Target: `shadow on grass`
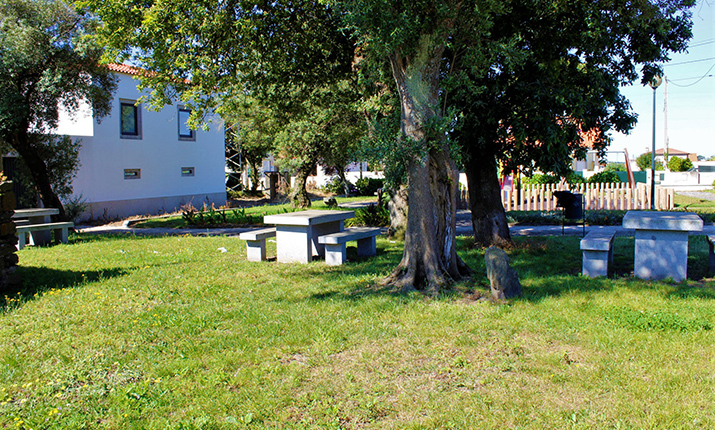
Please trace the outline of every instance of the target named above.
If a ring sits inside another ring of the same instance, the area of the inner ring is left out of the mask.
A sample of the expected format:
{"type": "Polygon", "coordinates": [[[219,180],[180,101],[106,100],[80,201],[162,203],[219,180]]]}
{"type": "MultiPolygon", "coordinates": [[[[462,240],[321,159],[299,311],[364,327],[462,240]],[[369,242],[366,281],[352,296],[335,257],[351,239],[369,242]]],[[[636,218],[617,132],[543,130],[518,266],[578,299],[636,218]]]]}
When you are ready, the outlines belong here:
{"type": "Polygon", "coordinates": [[[84,271],[60,270],[41,267],[34,267],[18,266],[16,273],[20,277],[20,282],[17,286],[0,291],[0,310],[14,303],[21,303],[32,300],[51,290],[72,288],[89,283],[126,275],[131,270],[119,268],[95,271],[84,271]]]}
{"type": "MultiPolygon", "coordinates": [[[[715,280],[708,278],[707,256],[707,245],[703,237],[692,237],[690,245],[687,282],[679,283],[664,281],[646,281],[632,277],[634,244],[633,237],[617,237],[614,246],[614,263],[609,277],[593,279],[581,276],[582,255],[579,245],[580,237],[567,237],[550,236],[515,238],[515,245],[507,250],[512,266],[516,269],[524,288],[524,295],[519,300],[538,302],[549,297],[578,293],[604,292],[624,287],[635,290],[651,290],[656,289],[669,298],[688,298],[715,299],[715,280]]],[[[458,253],[473,271],[472,280],[458,284],[443,293],[442,297],[469,296],[478,295],[489,296],[489,284],[484,263],[484,249],[471,248],[471,238],[458,238],[458,253]]],[[[328,273],[338,273],[359,278],[361,274],[380,273],[386,276],[398,265],[402,254],[401,245],[388,247],[379,252],[378,257],[334,268],[316,267],[311,275],[324,276],[328,273]]],[[[424,295],[404,293],[390,286],[341,281],[335,289],[310,296],[310,300],[358,300],[364,297],[378,295],[401,297],[408,300],[422,300],[424,295]]]]}

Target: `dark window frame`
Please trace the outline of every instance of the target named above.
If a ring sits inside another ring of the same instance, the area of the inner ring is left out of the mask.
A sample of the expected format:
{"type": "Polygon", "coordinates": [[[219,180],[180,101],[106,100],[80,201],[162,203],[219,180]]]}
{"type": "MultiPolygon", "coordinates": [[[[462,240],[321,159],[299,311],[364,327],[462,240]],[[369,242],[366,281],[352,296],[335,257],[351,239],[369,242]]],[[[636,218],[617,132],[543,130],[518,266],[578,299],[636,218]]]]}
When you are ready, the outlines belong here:
{"type": "Polygon", "coordinates": [[[182,134],[182,113],[186,113],[190,116],[192,110],[184,107],[185,106],[178,106],[177,116],[178,136],[179,141],[196,141],[196,131],[188,127],[188,125],[184,125],[189,129],[189,134],[182,134]]]}
{"type": "Polygon", "coordinates": [[[119,113],[120,121],[120,138],[125,139],[141,140],[142,138],[141,104],[137,104],[136,101],[130,100],[120,99],[120,108],[119,113]],[[125,130],[124,113],[125,108],[133,108],[134,126],[134,130],[130,132],[125,130]]]}

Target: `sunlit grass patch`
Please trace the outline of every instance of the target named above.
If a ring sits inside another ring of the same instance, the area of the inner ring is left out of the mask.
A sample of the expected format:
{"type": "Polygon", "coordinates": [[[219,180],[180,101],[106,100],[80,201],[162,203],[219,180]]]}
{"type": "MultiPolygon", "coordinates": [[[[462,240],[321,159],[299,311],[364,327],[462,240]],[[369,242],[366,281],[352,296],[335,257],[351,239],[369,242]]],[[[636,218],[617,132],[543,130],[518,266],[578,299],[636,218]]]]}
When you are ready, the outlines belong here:
{"type": "Polygon", "coordinates": [[[581,255],[576,237],[520,238],[508,252],[524,287],[524,297],[500,305],[470,299],[472,291],[487,291],[482,249],[471,249],[469,239],[458,240],[460,256],[474,269],[474,278],[437,297],[399,293],[378,284],[401,259],[402,243],[379,238],[376,257],[360,259],[349,249],[350,263],[332,268],[319,261],[304,265],[245,261],[245,242],[229,237],[72,237],[69,245],[24,250],[19,253],[24,285],[0,311],[0,424],[12,428],[163,428],[376,428],[709,428],[715,426],[715,396],[713,332],[715,285],[707,270],[707,245],[702,238],[691,238],[688,282],[647,282],[632,278],[633,238],[616,238],[615,274],[610,278],[591,279],[580,276],[581,255]]]}

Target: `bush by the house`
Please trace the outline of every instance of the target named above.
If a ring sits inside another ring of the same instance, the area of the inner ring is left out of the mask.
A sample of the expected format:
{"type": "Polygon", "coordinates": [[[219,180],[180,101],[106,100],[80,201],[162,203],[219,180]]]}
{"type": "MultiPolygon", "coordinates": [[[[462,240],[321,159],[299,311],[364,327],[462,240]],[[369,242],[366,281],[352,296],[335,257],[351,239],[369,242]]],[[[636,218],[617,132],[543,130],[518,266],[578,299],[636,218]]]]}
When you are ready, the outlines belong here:
{"type": "Polygon", "coordinates": [[[693,166],[692,162],[688,159],[684,159],[679,157],[672,157],[668,162],[668,167],[670,171],[677,172],[682,172],[690,170],[693,166]]]}
{"type": "Polygon", "coordinates": [[[376,205],[371,205],[366,207],[357,209],[355,212],[355,217],[350,219],[346,220],[346,225],[351,227],[356,226],[386,227],[390,225],[390,215],[388,210],[385,205],[380,206],[376,205]]]}
{"type": "Polygon", "coordinates": [[[621,182],[617,174],[613,171],[602,171],[592,176],[588,179],[588,183],[619,183],[621,182]]]}
{"type": "MultiPolygon", "coordinates": [[[[345,193],[345,188],[343,182],[339,176],[335,176],[322,187],[325,192],[333,194],[341,195],[345,193]]],[[[348,189],[352,190],[356,187],[348,181],[348,189]]]]}
{"type": "Polygon", "coordinates": [[[361,178],[356,181],[357,192],[359,196],[372,196],[376,193],[379,188],[383,188],[384,184],[384,179],[368,178],[361,178]]]}
{"type": "MultiPolygon", "coordinates": [[[[640,155],[636,158],[636,164],[642,172],[646,170],[651,169],[652,165],[652,157],[651,152],[647,152],[640,155]]],[[[663,164],[660,160],[656,160],[655,167],[656,171],[664,170],[663,164]]]]}
{"type": "MultiPolygon", "coordinates": [[[[541,184],[559,184],[562,178],[556,175],[539,174],[535,174],[530,177],[526,177],[522,178],[522,184],[530,185],[541,184]]],[[[574,172],[570,172],[566,177],[566,182],[570,184],[584,183],[585,179],[580,175],[574,172]]]]}

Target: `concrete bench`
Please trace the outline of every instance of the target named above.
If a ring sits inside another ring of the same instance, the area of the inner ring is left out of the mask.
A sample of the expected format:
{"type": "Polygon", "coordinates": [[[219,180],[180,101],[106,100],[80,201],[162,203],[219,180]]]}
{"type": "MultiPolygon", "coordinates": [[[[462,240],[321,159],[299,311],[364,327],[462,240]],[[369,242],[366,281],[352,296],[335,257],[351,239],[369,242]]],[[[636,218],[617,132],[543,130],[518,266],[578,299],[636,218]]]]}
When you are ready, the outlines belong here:
{"type": "Polygon", "coordinates": [[[344,263],[346,259],[346,243],[352,241],[357,241],[357,254],[360,256],[369,256],[376,255],[376,238],[381,232],[381,228],[365,227],[357,227],[353,228],[349,228],[339,232],[319,236],[319,243],[325,245],[325,260],[328,265],[340,265],[344,263]]]}
{"type": "Polygon", "coordinates": [[[266,228],[263,229],[240,233],[239,238],[247,242],[247,261],[266,261],[266,239],[272,237],[276,236],[276,228],[266,228]]]}
{"type": "Polygon", "coordinates": [[[582,274],[589,277],[608,276],[608,267],[613,261],[613,246],[614,232],[607,232],[591,231],[580,242],[580,248],[583,252],[582,269],[582,274]]]}
{"type": "Polygon", "coordinates": [[[709,247],[709,268],[710,272],[715,272],[715,235],[706,235],[707,240],[709,247]]]}
{"type": "MultiPolygon", "coordinates": [[[[71,222],[60,222],[36,224],[27,224],[19,222],[16,228],[18,239],[17,249],[20,250],[27,244],[27,234],[36,231],[55,231],[55,243],[68,243],[68,229],[74,228],[74,224],[71,222]]],[[[33,244],[31,238],[29,244],[33,244]]]]}

